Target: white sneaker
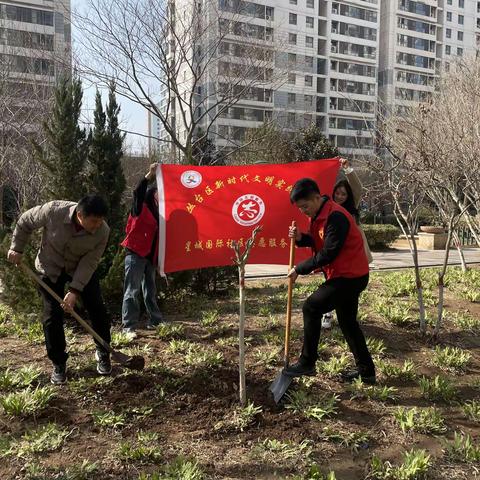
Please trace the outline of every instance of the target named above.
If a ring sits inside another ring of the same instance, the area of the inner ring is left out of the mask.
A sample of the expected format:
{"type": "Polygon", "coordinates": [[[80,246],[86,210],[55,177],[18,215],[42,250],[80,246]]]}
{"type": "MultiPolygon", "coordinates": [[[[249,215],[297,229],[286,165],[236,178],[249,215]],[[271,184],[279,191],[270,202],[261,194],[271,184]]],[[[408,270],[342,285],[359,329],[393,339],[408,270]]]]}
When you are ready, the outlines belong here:
{"type": "Polygon", "coordinates": [[[332,317],[332,313],[330,312],[329,312],[322,317],[322,320],[321,327],[327,329],[331,328],[332,317]]]}
{"type": "Polygon", "coordinates": [[[134,329],[130,327],[126,327],[128,328],[123,328],[122,331],[123,333],[133,339],[136,338],[137,338],[137,334],[135,330],[136,329],[134,329]]]}

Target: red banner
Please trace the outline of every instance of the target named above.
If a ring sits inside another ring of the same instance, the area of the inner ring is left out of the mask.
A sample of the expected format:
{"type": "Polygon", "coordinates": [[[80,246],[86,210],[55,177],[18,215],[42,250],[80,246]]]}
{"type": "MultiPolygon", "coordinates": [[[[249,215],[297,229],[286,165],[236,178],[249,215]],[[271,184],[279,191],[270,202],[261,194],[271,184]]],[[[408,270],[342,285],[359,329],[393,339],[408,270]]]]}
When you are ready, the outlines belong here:
{"type": "MultiPolygon", "coordinates": [[[[249,255],[249,264],[273,264],[288,265],[289,248],[288,227],[294,219],[303,231],[308,229],[308,218],[290,204],[289,195],[294,183],[301,178],[309,177],[317,181],[322,194],[331,195],[339,166],[338,159],[282,164],[268,164],[241,166],[202,166],[160,165],[157,172],[160,216],[160,244],[159,265],[162,273],[214,266],[232,265],[233,251],[231,247],[233,239],[243,246],[257,224],[263,226],[249,255]]],[[[306,258],[309,250],[301,249],[297,251],[297,260],[306,258]]]]}

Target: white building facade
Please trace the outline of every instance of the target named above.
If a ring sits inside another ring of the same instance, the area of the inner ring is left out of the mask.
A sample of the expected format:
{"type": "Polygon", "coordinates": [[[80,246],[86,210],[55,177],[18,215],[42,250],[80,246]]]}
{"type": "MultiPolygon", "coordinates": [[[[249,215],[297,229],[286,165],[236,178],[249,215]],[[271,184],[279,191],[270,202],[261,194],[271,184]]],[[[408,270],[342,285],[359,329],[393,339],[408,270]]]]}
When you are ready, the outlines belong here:
{"type": "MultiPolygon", "coordinates": [[[[215,15],[225,18],[241,4],[246,18],[237,18],[237,26],[231,27],[220,48],[218,65],[205,81],[204,93],[211,95],[222,81],[222,74],[247,36],[254,36],[274,52],[271,77],[283,76],[282,81],[254,89],[218,117],[211,130],[211,137],[218,147],[227,149],[244,141],[247,130],[258,127],[271,120],[291,132],[313,123],[320,127],[325,136],[346,155],[361,156],[371,154],[375,149],[373,133],[379,104],[400,112],[424,99],[432,92],[441,70],[460,57],[475,54],[480,40],[480,0],[273,0],[219,0],[215,15]]],[[[157,137],[165,134],[157,119],[150,118],[150,135],[157,137]]]]}

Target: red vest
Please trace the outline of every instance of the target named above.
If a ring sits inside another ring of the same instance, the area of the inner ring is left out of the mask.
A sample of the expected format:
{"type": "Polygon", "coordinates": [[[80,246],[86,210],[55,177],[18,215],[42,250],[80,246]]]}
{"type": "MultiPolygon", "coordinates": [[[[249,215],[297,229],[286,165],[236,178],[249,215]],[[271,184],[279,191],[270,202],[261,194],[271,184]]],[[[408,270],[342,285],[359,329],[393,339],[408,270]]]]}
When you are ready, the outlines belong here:
{"type": "Polygon", "coordinates": [[[155,246],[153,264],[156,265],[158,258],[158,224],[154,216],[146,204],[143,204],[141,212],[139,216],[135,216],[129,215],[126,227],[126,237],[121,244],[122,246],[127,248],[142,257],[147,257],[150,253],[152,249],[152,244],[155,240],[155,246]]]}
{"type": "Polygon", "coordinates": [[[369,273],[368,261],[366,255],[362,236],[358,226],[352,216],[342,207],[330,199],[328,199],[323,206],[320,213],[315,220],[311,222],[310,229],[310,233],[314,240],[315,245],[314,250],[314,254],[323,248],[324,242],[324,231],[329,215],[336,211],[342,212],[348,220],[350,225],[346,239],[337,257],[329,264],[322,267],[327,279],[339,277],[352,278],[360,277],[369,273]]]}

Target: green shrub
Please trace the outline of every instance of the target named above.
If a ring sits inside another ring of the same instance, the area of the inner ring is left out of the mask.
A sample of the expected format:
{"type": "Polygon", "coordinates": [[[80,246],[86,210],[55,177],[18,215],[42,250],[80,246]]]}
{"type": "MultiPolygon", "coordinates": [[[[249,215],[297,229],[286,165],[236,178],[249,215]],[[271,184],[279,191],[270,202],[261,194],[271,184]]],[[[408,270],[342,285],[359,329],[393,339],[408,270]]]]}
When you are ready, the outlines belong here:
{"type": "Polygon", "coordinates": [[[111,265],[103,279],[101,281],[102,294],[107,303],[112,304],[118,304],[123,299],[124,265],[125,251],[122,247],[117,252],[111,260],[111,265]]]}
{"type": "Polygon", "coordinates": [[[366,236],[370,248],[374,249],[378,249],[385,248],[395,241],[400,235],[400,229],[393,225],[378,225],[362,225],[362,228],[366,236]]]}

